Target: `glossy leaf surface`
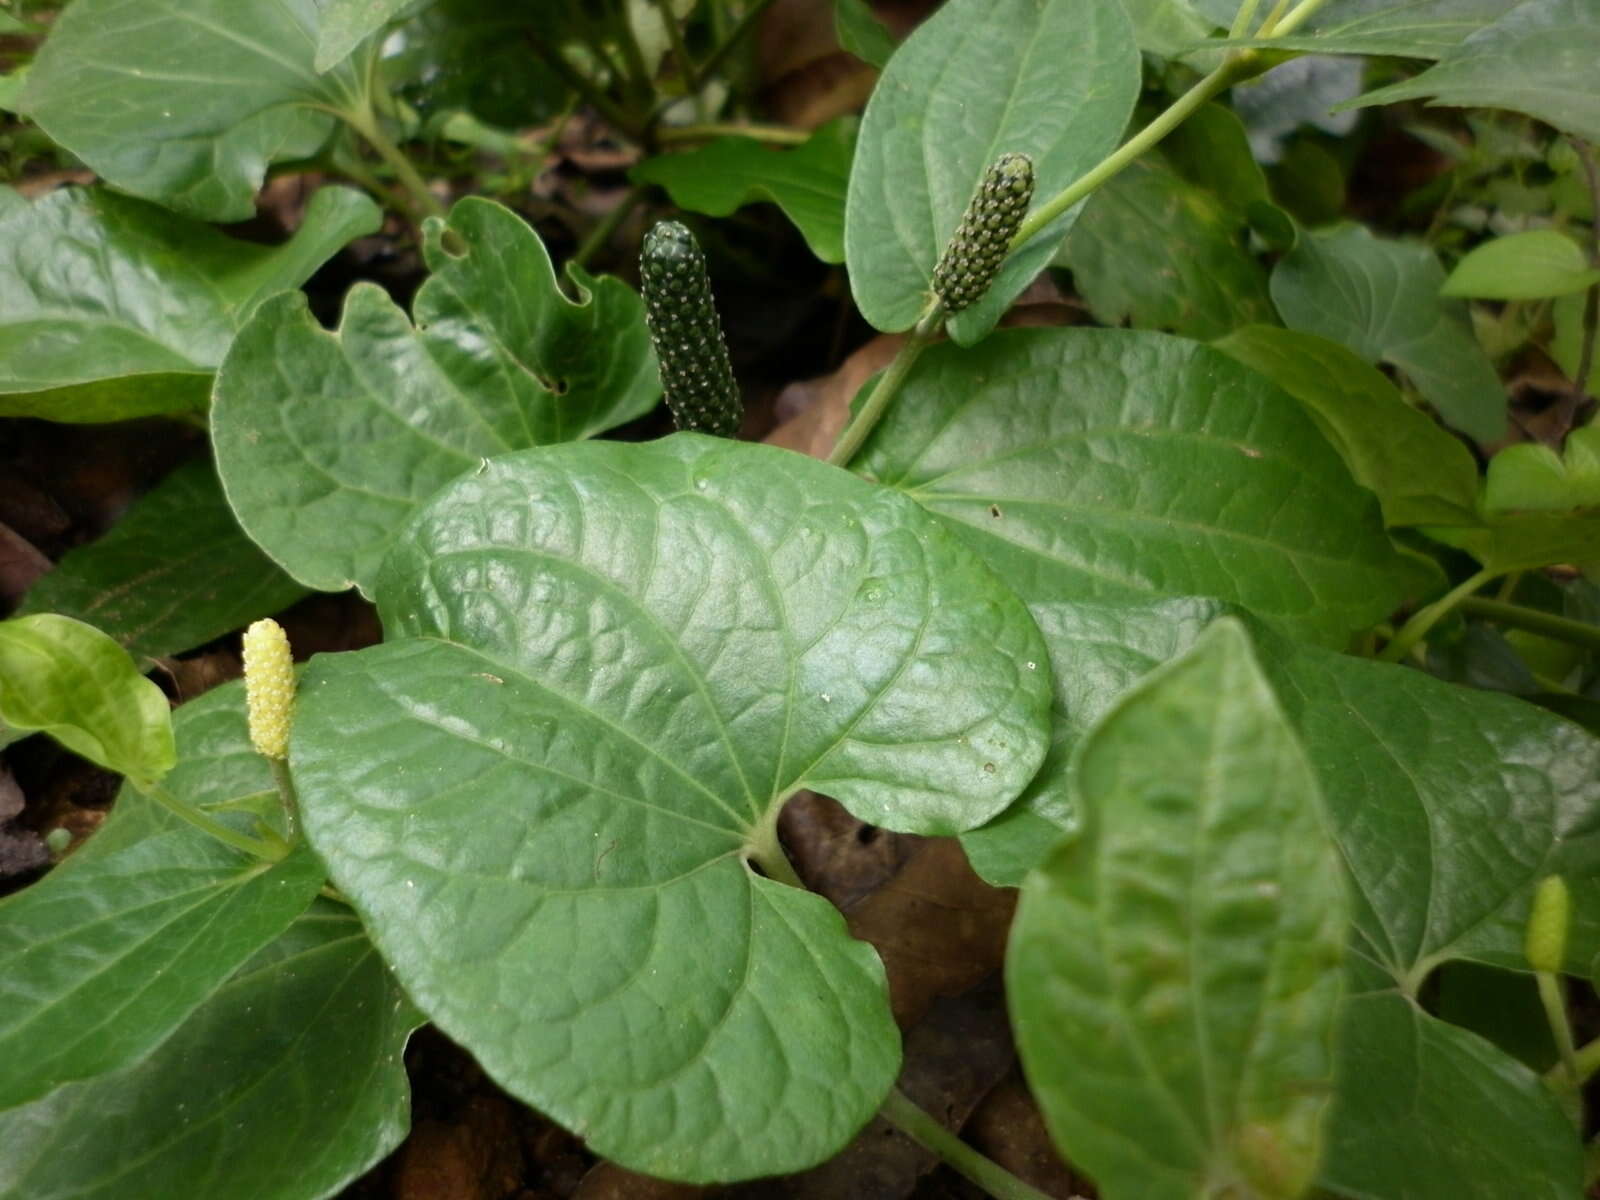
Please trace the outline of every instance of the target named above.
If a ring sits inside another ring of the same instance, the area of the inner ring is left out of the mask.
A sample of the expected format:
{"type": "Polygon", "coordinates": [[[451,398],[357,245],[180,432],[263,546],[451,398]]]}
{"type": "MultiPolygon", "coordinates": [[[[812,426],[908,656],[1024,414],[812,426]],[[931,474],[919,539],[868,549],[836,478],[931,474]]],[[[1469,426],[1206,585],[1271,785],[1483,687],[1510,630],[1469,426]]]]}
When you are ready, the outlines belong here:
{"type": "Polygon", "coordinates": [[[305,849],[270,867],[196,831],[185,828],[153,836],[116,853],[83,863],[69,862],[0,905],[0,1051],[8,1066],[0,1085],[0,1109],[34,1099],[69,1081],[83,1079],[133,1063],[158,1045],[238,967],[285,930],[308,906],[324,878],[320,863],[305,849]]]}
{"type": "Polygon", "coordinates": [[[1364,227],[1351,225],[1329,233],[1304,236],[1276,266],[1271,277],[1271,295],[1287,326],[1341,343],[1370,364],[1383,360],[1401,369],[1450,425],[1482,441],[1494,440],[1504,434],[1507,398],[1496,374],[1474,338],[1464,303],[1439,297],[1445,274],[1432,250],[1423,245],[1375,238],[1364,227]]]}
{"type": "Polygon", "coordinates": [[[803,145],[791,150],[772,149],[749,137],[722,137],[694,150],[655,157],[636,165],[629,174],[634,181],[662,185],[679,208],[718,217],[727,216],[749,202],[768,201],[777,204],[801,232],[815,256],[828,263],[844,262],[844,220],[847,183],[855,139],[855,121],[841,118],[816,131],[803,145]]]}
{"type": "MultiPolygon", "coordinates": [[[[909,329],[927,301],[933,270],[987,168],[1004,152],[1031,155],[1035,171],[1035,206],[1062,190],[1116,146],[1139,90],[1139,55],[1120,0],[952,0],[916,29],[895,53],[868,103],[851,172],[846,219],[846,254],[854,297],[864,317],[879,330],[909,329]]],[[[1055,254],[1075,214],[1064,214],[1008,260],[986,297],[952,319],[948,330],[963,345],[985,336],[1011,301],[1055,254]]]]}
{"type": "Polygon", "coordinates": [[[1302,635],[1336,642],[1390,612],[1404,592],[1404,565],[1382,532],[1376,503],[1353,479],[1298,405],[1269,381],[1209,348],[1160,334],[1085,330],[1006,330],[972,351],[937,345],[924,355],[895,405],[851,465],[853,470],[903,491],[955,528],[1025,600],[1134,601],[1154,596],[1202,594],[1236,602],[1302,635]]]}
{"type": "Polygon", "coordinates": [[[1082,744],[1073,783],[1085,814],[1083,832],[1056,851],[1025,883],[1007,959],[1007,990],[1023,1063],[1048,1125],[1063,1153],[1094,1176],[1103,1196],[1171,1200],[1206,1195],[1297,1198],[1315,1173],[1333,1074],[1333,1037],[1342,995],[1346,907],[1340,865],[1320,816],[1317,787],[1294,733],[1252,655],[1243,626],[1226,620],[1212,626],[1183,657],[1158,671],[1119,701],[1082,744]]]}
{"type": "Polygon", "coordinates": [[[0,723],[15,731],[42,732],[93,763],[129,777],[135,784],[150,785],[171,768],[176,759],[168,704],[158,686],[142,676],[124,649],[108,636],[89,625],[57,614],[37,614],[0,622],[0,723]]]}
{"type": "Polygon", "coordinates": [[[1464,445],[1425,414],[1410,406],[1387,378],[1343,346],[1313,334],[1259,325],[1242,328],[1215,343],[1217,348],[1269,378],[1302,403],[1341,454],[1356,480],[1378,495],[1387,525],[1408,526],[1476,520],[1478,473],[1476,463],[1464,445]]]}
{"type": "Polygon", "coordinates": [[[364,79],[350,62],[319,75],[313,65],[321,6],[314,0],[241,5],[231,0],[79,0],[60,14],[33,65],[21,99],[24,110],[60,145],[70,149],[110,185],[204,220],[241,221],[254,215],[253,199],[271,163],[311,157],[334,132],[338,120],[329,110],[350,110],[362,104],[364,79]]]}
{"type": "Polygon", "coordinates": [[[210,462],[198,461],[180,468],[135,504],[109,532],[91,544],[72,551],[28,592],[19,613],[56,612],[97,626],[136,657],[157,658],[187,650],[288,606],[305,594],[305,589],[290,579],[245,536],[229,508],[210,462]]]}
{"type": "Polygon", "coordinates": [[[1349,999],[1340,1038],[1340,1089],[1330,1121],[1328,1156],[1318,1184],[1343,1197],[1407,1196],[1408,1200],[1497,1200],[1512,1195],[1533,1200],[1568,1200],[1582,1192],[1583,1158],[1580,1141],[1555,1097],[1537,1075],[1477,1035],[1432,1018],[1400,994],[1379,991],[1349,999]]]}
{"type": "Polygon", "coordinates": [[[13,1200],[117,1200],[136,1196],[229,1194],[307,1200],[333,1195],[398,1145],[408,1126],[408,1086],[401,1053],[419,1018],[392,980],[353,914],[324,900],[237,972],[145,1059],[118,1072],[64,1087],[25,1107],[0,1114],[0,1196],[13,1200]]]}
{"type": "Polygon", "coordinates": [[[1407,99],[1427,98],[1435,104],[1506,109],[1538,118],[1565,132],[1591,140],[1600,140],[1600,85],[1593,65],[1600,60],[1600,10],[1589,0],[1525,0],[1445,53],[1436,65],[1412,79],[1373,91],[1354,102],[1360,105],[1388,104],[1407,99]]]}
{"type": "Polygon", "coordinates": [[[536,234],[517,216],[494,202],[470,198],[457,203],[448,220],[426,223],[424,253],[432,274],[413,299],[415,325],[377,286],[359,283],[348,295],[339,332],[324,331],[298,295],[266,303],[240,334],[218,376],[212,429],[218,466],[228,497],[245,531],[296,579],[317,590],[338,591],[355,584],[367,592],[395,532],[417,505],[450,479],[507,450],[590,436],[645,412],[660,394],[639,297],[617,279],[590,280],[582,303],[563,297],[548,256],[536,234]]]}
{"type": "Polygon", "coordinates": [[[909,501],[802,456],[748,444],[683,434],[645,446],[593,442],[506,455],[441,492],[406,529],[379,578],[378,605],[390,643],[315,662],[303,682],[291,756],[309,835],[410,994],[507,1089],[584,1134],[595,1151],[641,1172],[698,1182],[798,1170],[834,1153],[875,1111],[897,1070],[898,1052],[878,960],[823,899],[753,873],[744,856],[784,873],[771,828],[780,802],[800,786],[826,791],[870,823],[921,833],[953,833],[998,813],[1029,781],[1045,751],[1049,683],[1042,642],[1025,609],[971,553],[909,501]]]}
{"type": "Polygon", "coordinates": [[[243,321],[268,294],[297,287],[350,239],[377,230],[381,213],[369,199],[347,188],[325,187],[315,193],[293,238],[274,248],[241,241],[147,203],[103,189],[65,189],[0,208],[0,416],[33,416],[60,422],[107,422],[160,413],[204,410],[208,402],[213,373],[243,321]]]}

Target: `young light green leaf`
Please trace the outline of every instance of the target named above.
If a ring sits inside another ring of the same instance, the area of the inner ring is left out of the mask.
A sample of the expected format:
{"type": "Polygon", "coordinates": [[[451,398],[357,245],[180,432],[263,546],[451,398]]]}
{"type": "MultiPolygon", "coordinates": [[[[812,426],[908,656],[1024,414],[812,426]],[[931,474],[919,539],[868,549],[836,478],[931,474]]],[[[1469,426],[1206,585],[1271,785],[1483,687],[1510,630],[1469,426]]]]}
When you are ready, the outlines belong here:
{"type": "Polygon", "coordinates": [[[322,330],[299,295],[283,296],[263,306],[241,332],[218,375],[212,424],[219,474],[244,531],[293,577],[315,590],[370,589],[379,563],[398,528],[418,504],[451,479],[504,451],[593,435],[648,411],[660,393],[639,297],[618,280],[574,275],[584,294],[577,304],[564,297],[542,241],[519,217],[497,203],[470,197],[424,227],[424,254],[432,274],[412,301],[415,324],[374,284],[361,284],[350,290],[338,333],[322,330]]]}
{"type": "Polygon", "coordinates": [[[377,230],[382,214],[368,198],[347,188],[327,187],[316,191],[293,238],[272,248],[235,239],[141,201],[101,189],[65,189],[0,209],[0,416],[32,416],[60,422],[107,422],[160,413],[203,410],[208,402],[213,372],[239,327],[266,295],[297,287],[350,239],[377,230]]]}
{"type": "Polygon", "coordinates": [[[224,497],[211,462],[197,461],[180,468],[135,504],[107,534],[89,545],[70,552],[26,594],[19,615],[53,611],[97,626],[136,657],[157,658],[187,650],[296,602],[307,590],[290,579],[243,534],[224,497]]]}
{"type": "Polygon", "coordinates": [[[1387,104],[1406,99],[1428,98],[1434,104],[1507,109],[1532,116],[1568,133],[1600,141],[1600,89],[1594,64],[1600,60],[1600,9],[1590,0],[1525,0],[1445,53],[1435,65],[1412,79],[1370,92],[1351,103],[1356,106],[1387,104]]]}
{"type": "Polygon", "coordinates": [[[1556,1098],[1535,1073],[1478,1036],[1429,1016],[1408,999],[1389,990],[1352,997],[1347,1004],[1340,1036],[1339,1085],[1329,1126],[1327,1159],[1317,1183],[1335,1195],[1358,1197],[1406,1196],[1408,1200],[1498,1200],[1511,1196],[1533,1200],[1569,1200],[1583,1191],[1583,1148],[1556,1098]]]}
{"type": "Polygon", "coordinates": [[[420,1021],[348,910],[322,900],[255,956],[144,1060],[111,1074],[66,1086],[25,1107],[0,1114],[0,1196],[7,1200],[111,1200],[140,1196],[269,1196],[277,1200],[315,1200],[335,1194],[398,1145],[407,1130],[409,1095],[402,1055],[409,1033],[420,1021]]]}
{"type": "Polygon", "coordinates": [[[325,878],[319,862],[304,848],[274,865],[255,861],[191,828],[155,835],[117,852],[79,864],[75,858],[0,905],[0,1052],[8,1066],[0,1082],[0,1109],[31,1101],[70,1081],[84,1079],[134,1063],[163,1041],[243,963],[280,934],[305,910],[325,878]]]}
{"type": "Polygon", "coordinates": [[[1388,526],[1407,526],[1475,521],[1479,483],[1476,463],[1465,446],[1425,414],[1410,406],[1386,377],[1343,346],[1313,334],[1253,324],[1215,342],[1216,348],[1269,378],[1301,402],[1344,459],[1355,479],[1378,496],[1388,526]]]}
{"type": "Polygon", "coordinates": [[[318,74],[326,73],[354,53],[360,44],[400,16],[416,0],[323,0],[313,67],[318,74]]]}
{"type": "Polygon", "coordinates": [[[1350,633],[1388,615],[1404,595],[1408,568],[1383,533],[1376,503],[1354,480],[1299,406],[1269,381],[1205,346],[1151,332],[1034,329],[1003,331],[973,351],[937,345],[924,354],[898,401],[851,465],[853,470],[905,492],[957,530],[1025,600],[1131,600],[1198,593],[1237,602],[1301,635],[1342,645],[1350,633]]]}
{"type": "Polygon", "coordinates": [[[1118,702],[1082,744],[1072,785],[1085,814],[1083,832],[1058,849],[1025,883],[1007,958],[1007,990],[1020,1056],[1053,1137],[1068,1158],[1091,1173],[1107,1200],[1183,1200],[1200,1195],[1298,1198],[1315,1175],[1333,1078],[1333,1038],[1342,996],[1347,910],[1339,860],[1322,822],[1317,785],[1291,729],[1251,652],[1243,626],[1226,620],[1214,624],[1183,657],[1162,668],[1118,702]]]}
{"type": "Polygon", "coordinates": [[[843,117],[817,130],[803,145],[792,150],[775,150],[747,137],[723,137],[697,149],[645,159],[629,172],[635,182],[660,184],[680,208],[713,216],[727,216],[746,204],[762,200],[777,204],[801,232],[813,253],[825,263],[844,262],[844,220],[846,189],[854,145],[856,121],[843,117]]]}
{"type": "MultiPolygon", "coordinates": [[[[1325,54],[1375,55],[1428,59],[1440,59],[1463,40],[1506,12],[1518,0],[1405,0],[1333,0],[1309,19],[1303,29],[1290,36],[1263,40],[1244,38],[1218,45],[1267,46],[1325,54]]],[[[1206,5],[1237,10],[1237,0],[1205,0],[1206,5]]],[[[1218,20],[1223,26],[1231,22],[1231,15],[1218,20]]]]}
{"type": "Polygon", "coordinates": [[[800,786],[821,789],[876,826],[947,835],[997,814],[1028,784],[1045,752],[1049,683],[1042,642],[1025,609],[970,552],[906,499],[796,454],[727,440],[683,434],[646,445],[589,442],[503,456],[446,488],[409,524],[380,576],[377,596],[388,644],[315,662],[302,683],[290,758],[309,836],[411,996],[505,1088],[583,1134],[595,1152],[652,1175],[701,1182],[795,1171],[834,1154],[877,1109],[897,1070],[898,1048],[878,960],[821,898],[754,873],[747,857],[779,877],[789,870],[772,830],[780,804],[800,786]]]}
{"type": "Polygon", "coordinates": [[[1230,210],[1217,195],[1193,185],[1157,158],[1135,163],[1092,196],[1068,236],[1058,260],[1072,269],[1074,283],[1101,324],[1164,329],[1199,338],[1216,338],[1241,325],[1273,320],[1273,307],[1267,291],[1267,274],[1243,244],[1248,222],[1243,213],[1230,210]]]}
{"type": "Polygon", "coordinates": [[[1278,263],[1271,276],[1271,295],[1288,327],[1319,335],[1344,345],[1370,364],[1384,359],[1405,372],[1421,393],[1450,425],[1483,442],[1500,438],[1506,423],[1506,395],[1491,365],[1474,338],[1463,303],[1439,298],[1445,275],[1432,251],[1424,245],[1377,239],[1362,226],[1348,225],[1329,233],[1305,235],[1278,263]]]}
{"type": "Polygon", "coordinates": [[[836,34],[843,49],[872,66],[881,70],[886,66],[896,47],[896,41],[887,28],[879,21],[866,0],[835,0],[834,7],[836,34]]]}
{"type": "Polygon", "coordinates": [[[1566,295],[1583,290],[1600,280],[1600,271],[1591,267],[1583,248],[1568,235],[1548,228],[1509,234],[1478,246],[1461,260],[1446,279],[1440,293],[1446,296],[1497,299],[1541,299],[1566,295]]]}
{"type": "MultiPolygon", "coordinates": [[[[1600,424],[1592,424],[1569,433],[1561,454],[1539,443],[1524,443],[1504,448],[1490,460],[1483,494],[1483,509],[1488,514],[1517,511],[1600,509],[1600,424]]],[[[1595,557],[1600,558],[1600,546],[1595,547],[1595,557]]]]}
{"type": "Polygon", "coordinates": [[[1432,539],[1465,551],[1498,576],[1562,563],[1586,567],[1600,561],[1600,513],[1537,512],[1490,512],[1477,524],[1466,526],[1427,526],[1423,531],[1432,539]]]}
{"type": "Polygon", "coordinates": [[[1554,332],[1549,351],[1568,378],[1579,388],[1586,388],[1589,381],[1600,377],[1600,369],[1592,359],[1587,378],[1579,381],[1577,375],[1582,365],[1582,347],[1585,336],[1584,321],[1587,298],[1586,293],[1558,298],[1551,307],[1554,332]]]}
{"type": "Polygon", "coordinates": [[[139,786],[150,786],[174,765],[175,755],[169,706],[159,687],[141,675],[126,651],[107,635],[81,622],[56,614],[36,614],[0,622],[0,723],[16,731],[43,732],[95,764],[124,775],[139,786]]]}
{"type": "MultiPolygon", "coordinates": [[[[869,323],[888,332],[910,328],[927,300],[934,268],[985,172],[1002,153],[1025,153],[1034,161],[1036,197],[1041,201],[1062,190],[1114,148],[1137,98],[1140,76],[1138,51],[1120,0],[951,0],[924,22],[896,52],[867,105],[850,179],[846,218],[846,256],[855,300],[869,323]]],[[[1068,212],[1012,256],[986,297],[949,322],[950,334],[964,345],[985,337],[1013,299],[1054,255],[1076,215],[1068,212]]]]}
{"type": "Polygon", "coordinates": [[[242,221],[254,214],[253,199],[270,164],[314,155],[335,131],[338,113],[364,106],[365,76],[349,61],[322,75],[313,66],[321,7],[316,0],[279,0],[275,3],[242,5],[230,0],[79,0],[60,13],[33,66],[21,101],[28,116],[111,185],[203,220],[242,221]]]}

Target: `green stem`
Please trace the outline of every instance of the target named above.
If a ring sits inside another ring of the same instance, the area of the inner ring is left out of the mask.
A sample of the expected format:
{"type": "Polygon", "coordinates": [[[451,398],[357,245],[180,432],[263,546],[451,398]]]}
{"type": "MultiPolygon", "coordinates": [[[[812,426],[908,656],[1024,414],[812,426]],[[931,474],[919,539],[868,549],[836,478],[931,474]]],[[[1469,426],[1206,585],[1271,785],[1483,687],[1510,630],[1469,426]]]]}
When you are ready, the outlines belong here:
{"type": "Polygon", "coordinates": [[[760,17],[774,0],[755,0],[726,37],[715,49],[697,71],[698,78],[708,79],[715,75],[725,61],[749,32],[753,30],[760,17]]]}
{"type": "Polygon", "coordinates": [[[880,1110],[880,1115],[961,1175],[998,1200],[1050,1200],[1047,1194],[1033,1187],[965,1143],[896,1088],[891,1090],[880,1110]]]}
{"type": "Polygon", "coordinates": [[[208,835],[246,854],[267,862],[281,861],[287,851],[287,847],[278,847],[237,831],[204,812],[173,796],[157,784],[139,790],[175,816],[208,835]]]}
{"type": "Polygon", "coordinates": [[[1398,662],[1405,658],[1433,627],[1436,623],[1464,602],[1476,591],[1500,573],[1484,567],[1441,598],[1414,613],[1379,656],[1379,661],[1398,662]]]}
{"type": "Polygon", "coordinates": [[[1560,1063],[1565,1075],[1565,1083],[1575,1095],[1581,1086],[1583,1077],[1579,1072],[1572,1030],[1559,978],[1554,972],[1536,971],[1536,978],[1541,1002],[1560,1056],[1560,1063]]]}
{"type": "Polygon", "coordinates": [[[634,188],[590,230],[569,261],[579,266],[585,266],[590,258],[606,245],[644,197],[646,189],[642,184],[634,188]]]}
{"type": "Polygon", "coordinates": [[[672,51],[688,94],[695,97],[697,110],[701,107],[699,74],[687,49],[681,28],[669,0],[655,0],[655,5],[666,29],[672,51]]]}
{"type": "Polygon", "coordinates": [[[777,832],[778,817],[787,799],[786,795],[771,806],[763,820],[751,831],[745,850],[749,859],[759,866],[766,877],[803,891],[808,890],[794,869],[781,845],[777,832]]]}
{"type": "Polygon", "coordinates": [[[827,461],[836,466],[846,466],[884,414],[918,358],[942,324],[944,309],[936,297],[926,308],[860,409],[841,434],[827,461]]]}
{"type": "Polygon", "coordinates": [[[802,145],[812,136],[806,131],[780,126],[731,122],[704,122],[678,126],[664,126],[657,130],[657,141],[664,145],[680,142],[703,141],[722,136],[740,136],[780,145],[802,145]]]}
{"type": "Polygon", "coordinates": [[[425,181],[410,160],[383,131],[376,116],[369,105],[364,108],[347,111],[342,114],[351,126],[377,153],[394,174],[412,200],[417,213],[423,216],[444,216],[445,207],[428,187],[425,181]]]}
{"type": "Polygon", "coordinates": [[[1524,606],[1484,597],[1470,596],[1462,600],[1461,607],[1464,613],[1582,647],[1600,650],[1600,626],[1594,625],[1524,606]]]}
{"type": "Polygon", "coordinates": [[[601,89],[569,63],[559,50],[534,39],[531,43],[534,52],[574,92],[581,96],[616,130],[637,143],[643,140],[642,133],[636,122],[601,89]]]}
{"type": "Polygon", "coordinates": [[[1230,39],[1242,38],[1248,35],[1250,23],[1253,19],[1259,4],[1259,0],[1243,0],[1237,12],[1229,32],[1230,39]]]}
{"type": "Polygon", "coordinates": [[[1258,36],[1289,36],[1328,2],[1328,0],[1303,0],[1280,21],[1274,22],[1270,19],[1263,23],[1262,31],[1258,36]]]}
{"type": "Polygon", "coordinates": [[[285,838],[291,843],[299,839],[299,824],[297,796],[286,760],[270,757],[268,761],[283,813],[285,838]]]}
{"type": "MultiPolygon", "coordinates": [[[[1571,1069],[1580,1086],[1586,1084],[1600,1069],[1600,1037],[1574,1050],[1571,1069]]],[[[1566,1062],[1559,1062],[1546,1073],[1545,1079],[1552,1084],[1558,1084],[1570,1067],[1566,1062]]]]}
{"type": "Polygon", "coordinates": [[[654,94],[654,86],[649,69],[644,59],[627,4],[614,2],[610,7],[614,25],[620,26],[621,32],[619,39],[629,78],[636,95],[648,102],[648,98],[654,94]]]}

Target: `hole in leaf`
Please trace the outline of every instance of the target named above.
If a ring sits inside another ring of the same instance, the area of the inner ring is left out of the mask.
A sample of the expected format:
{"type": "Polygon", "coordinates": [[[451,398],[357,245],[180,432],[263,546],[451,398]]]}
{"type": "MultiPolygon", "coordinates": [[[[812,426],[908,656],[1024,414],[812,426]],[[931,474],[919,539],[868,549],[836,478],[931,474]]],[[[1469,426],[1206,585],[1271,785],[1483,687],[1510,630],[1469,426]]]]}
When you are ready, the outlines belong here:
{"type": "Polygon", "coordinates": [[[454,259],[461,259],[466,257],[470,249],[464,238],[454,230],[446,228],[441,235],[439,241],[440,248],[445,254],[454,259]]]}

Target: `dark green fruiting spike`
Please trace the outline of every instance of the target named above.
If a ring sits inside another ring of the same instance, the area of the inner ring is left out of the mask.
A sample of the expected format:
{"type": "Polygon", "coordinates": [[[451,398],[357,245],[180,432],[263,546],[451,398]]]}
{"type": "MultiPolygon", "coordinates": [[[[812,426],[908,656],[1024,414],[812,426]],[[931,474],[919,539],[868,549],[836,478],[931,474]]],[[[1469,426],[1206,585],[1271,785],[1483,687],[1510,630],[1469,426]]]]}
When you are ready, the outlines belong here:
{"type": "Polygon", "coordinates": [[[1033,160],[1021,153],[1006,153],[990,166],[933,273],[933,287],[949,313],[958,313],[980,299],[993,282],[1009,250],[1010,243],[1028,210],[1034,187],[1033,160]]]}
{"type": "Polygon", "coordinates": [[[649,331],[657,354],[665,395],[678,429],[731,437],[738,431],[743,409],[712,297],[703,254],[690,231],[680,223],[668,221],[656,224],[645,237],[641,258],[642,289],[649,331]]]}

